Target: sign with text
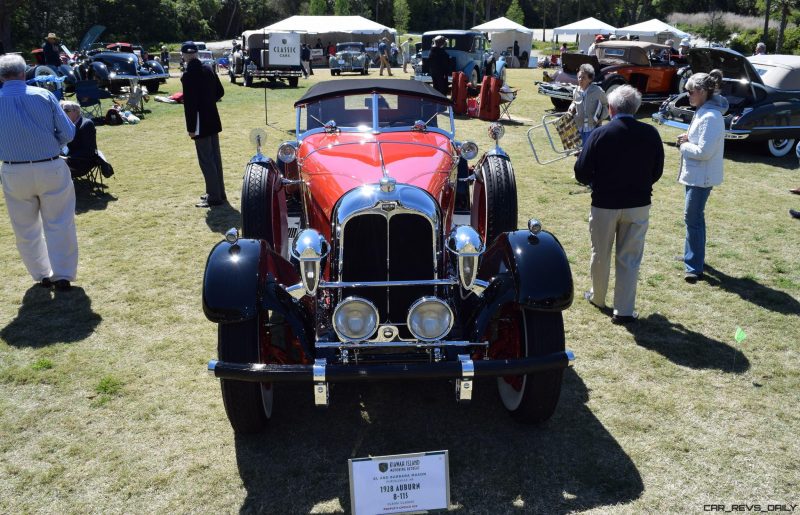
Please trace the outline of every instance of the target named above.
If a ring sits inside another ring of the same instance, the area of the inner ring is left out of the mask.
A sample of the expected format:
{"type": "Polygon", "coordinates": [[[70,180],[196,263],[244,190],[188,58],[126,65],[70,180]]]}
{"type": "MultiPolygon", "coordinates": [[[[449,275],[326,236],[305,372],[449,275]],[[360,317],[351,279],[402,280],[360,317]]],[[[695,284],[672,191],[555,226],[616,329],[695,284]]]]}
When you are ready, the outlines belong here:
{"type": "Polygon", "coordinates": [[[296,33],[270,33],[269,40],[269,65],[300,65],[300,35],[296,33]]]}
{"type": "Polygon", "coordinates": [[[448,450],[431,452],[351,459],[349,465],[351,508],[354,515],[366,515],[415,512],[439,509],[447,509],[450,499],[448,450]]]}

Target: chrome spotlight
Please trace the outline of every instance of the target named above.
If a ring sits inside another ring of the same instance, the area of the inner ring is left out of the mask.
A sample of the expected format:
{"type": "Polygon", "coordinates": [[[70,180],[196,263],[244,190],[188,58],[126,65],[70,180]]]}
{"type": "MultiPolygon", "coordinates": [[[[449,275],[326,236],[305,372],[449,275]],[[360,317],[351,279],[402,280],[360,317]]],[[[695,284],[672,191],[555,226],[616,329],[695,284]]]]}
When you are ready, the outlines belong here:
{"type": "Polygon", "coordinates": [[[279,146],[277,155],[278,155],[279,160],[286,164],[293,162],[296,159],[297,151],[296,147],[290,143],[284,143],[279,146]]]}
{"type": "Polygon", "coordinates": [[[493,123],[489,126],[488,133],[490,138],[496,142],[498,142],[504,135],[505,130],[503,125],[499,123],[493,123]]]}
{"type": "Polygon", "coordinates": [[[438,340],[446,336],[451,330],[454,320],[453,312],[449,305],[444,301],[435,297],[423,297],[418,300],[410,307],[407,319],[407,326],[410,332],[418,339],[424,341],[433,341],[438,340]]]}
{"type": "Polygon", "coordinates": [[[541,232],[542,228],[541,222],[537,219],[529,219],[528,224],[528,228],[530,233],[535,236],[536,235],[540,232],[541,232]]]}
{"type": "Polygon", "coordinates": [[[321,279],[322,262],[329,252],[329,247],[328,243],[322,235],[317,231],[313,229],[305,229],[299,233],[292,246],[292,256],[299,261],[301,280],[307,295],[314,295],[321,279]]]}
{"type": "Polygon", "coordinates": [[[470,226],[464,225],[456,227],[451,231],[446,243],[446,248],[451,252],[457,256],[457,265],[460,283],[463,288],[469,290],[474,286],[477,275],[479,256],[484,252],[484,245],[479,235],[475,229],[470,226]]]}
{"type": "Polygon", "coordinates": [[[338,132],[338,128],[335,120],[330,120],[324,124],[324,129],[326,133],[334,133],[338,132]]]}
{"type": "Polygon", "coordinates": [[[233,244],[234,244],[238,241],[239,237],[239,235],[238,231],[235,227],[230,229],[225,233],[225,239],[228,243],[233,244]]]}
{"type": "Polygon", "coordinates": [[[467,160],[473,159],[478,155],[479,149],[477,144],[471,141],[466,141],[460,144],[460,153],[461,157],[467,160]]]}
{"type": "Polygon", "coordinates": [[[372,336],[377,329],[379,321],[379,314],[377,309],[374,304],[367,300],[359,297],[348,297],[339,304],[334,311],[333,318],[333,323],[334,329],[340,340],[352,342],[362,341],[372,336]]]}
{"type": "Polygon", "coordinates": [[[417,120],[416,122],[415,120],[413,127],[412,126],[412,131],[419,132],[425,132],[427,129],[427,125],[425,121],[421,120],[417,120]]]}

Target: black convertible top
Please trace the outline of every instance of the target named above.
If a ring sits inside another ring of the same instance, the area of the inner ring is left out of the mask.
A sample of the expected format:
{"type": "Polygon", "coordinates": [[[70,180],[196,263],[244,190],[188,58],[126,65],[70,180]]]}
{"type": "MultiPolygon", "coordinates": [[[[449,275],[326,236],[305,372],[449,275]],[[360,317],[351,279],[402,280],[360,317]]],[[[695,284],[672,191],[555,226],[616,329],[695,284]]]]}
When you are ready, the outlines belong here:
{"type": "Polygon", "coordinates": [[[441,103],[451,104],[450,99],[437,91],[427,84],[419,81],[406,79],[340,79],[340,80],[320,82],[311,87],[294,105],[296,107],[326,98],[354,94],[362,94],[375,92],[418,96],[441,103]]]}

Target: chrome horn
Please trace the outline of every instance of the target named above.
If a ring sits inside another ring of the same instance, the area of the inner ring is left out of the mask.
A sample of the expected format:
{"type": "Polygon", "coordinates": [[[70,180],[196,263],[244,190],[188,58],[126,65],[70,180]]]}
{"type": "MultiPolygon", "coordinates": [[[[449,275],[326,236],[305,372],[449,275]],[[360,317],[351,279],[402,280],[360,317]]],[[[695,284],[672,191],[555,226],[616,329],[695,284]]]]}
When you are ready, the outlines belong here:
{"type": "Polygon", "coordinates": [[[305,229],[299,233],[292,246],[292,256],[299,261],[299,265],[302,285],[307,295],[314,295],[316,292],[321,279],[322,262],[329,252],[329,244],[319,232],[313,229],[305,229]]]}
{"type": "Polygon", "coordinates": [[[452,253],[457,256],[457,266],[460,285],[467,290],[472,290],[476,285],[478,266],[478,259],[484,250],[484,245],[480,236],[475,229],[466,225],[456,226],[451,232],[446,243],[446,248],[452,253]]]}

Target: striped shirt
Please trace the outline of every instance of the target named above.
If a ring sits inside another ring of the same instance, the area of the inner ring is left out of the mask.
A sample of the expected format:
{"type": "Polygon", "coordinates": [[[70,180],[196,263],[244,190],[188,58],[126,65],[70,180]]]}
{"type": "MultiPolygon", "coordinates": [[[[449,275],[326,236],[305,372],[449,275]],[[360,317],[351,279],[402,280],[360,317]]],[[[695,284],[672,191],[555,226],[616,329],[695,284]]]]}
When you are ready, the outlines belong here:
{"type": "Polygon", "coordinates": [[[74,125],[64,112],[53,94],[46,89],[28,86],[21,80],[11,80],[5,82],[0,90],[0,161],[32,161],[51,158],[60,154],[62,147],[73,139],[75,132],[74,125]]]}

